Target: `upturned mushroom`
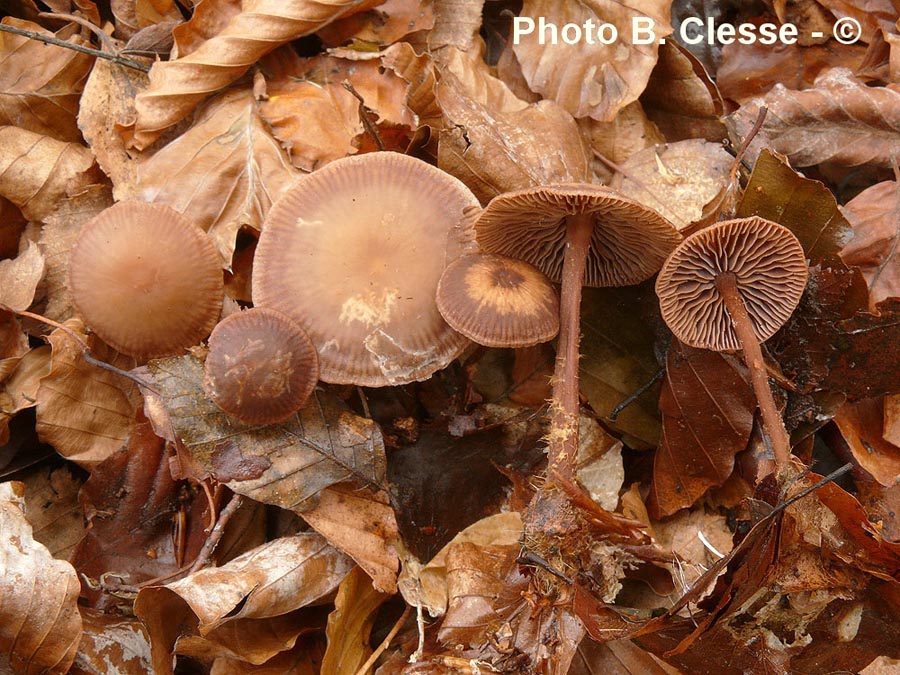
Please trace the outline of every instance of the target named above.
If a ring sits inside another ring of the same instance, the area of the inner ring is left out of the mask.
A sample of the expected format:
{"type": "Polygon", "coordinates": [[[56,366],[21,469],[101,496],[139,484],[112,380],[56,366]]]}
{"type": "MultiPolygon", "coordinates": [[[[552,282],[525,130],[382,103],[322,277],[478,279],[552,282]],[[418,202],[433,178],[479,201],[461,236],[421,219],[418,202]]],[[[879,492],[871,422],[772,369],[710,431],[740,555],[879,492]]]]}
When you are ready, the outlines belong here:
{"type": "Polygon", "coordinates": [[[493,254],[474,254],[461,257],[447,267],[439,281],[436,298],[439,311],[450,326],[476,343],[490,347],[529,347],[550,340],[557,335],[559,328],[559,301],[552,284],[538,269],[523,261],[493,254]]]}
{"type": "Polygon", "coordinates": [[[483,250],[524,260],[538,268],[553,281],[561,282],[560,329],[555,367],[549,448],[551,470],[563,484],[572,484],[577,444],[579,383],[578,370],[580,327],[580,305],[582,286],[623,286],[639,283],[654,275],[680,239],[677,229],[658,213],[609,189],[589,184],[567,184],[524,189],[498,196],[490,202],[476,224],[477,240],[483,250]]]}
{"type": "Polygon", "coordinates": [[[789,439],[769,385],[760,344],[773,335],[790,317],[800,300],[807,281],[808,267],[802,245],[787,228],[759,217],[721,222],[698,232],[685,239],[665,262],[655,284],[663,318],[679,341],[694,347],[720,351],[740,349],[749,370],[761,415],[763,428],[771,442],[778,468],[782,469],[789,464],[791,451],[789,439]]]}
{"type": "Polygon", "coordinates": [[[285,420],[306,404],[315,388],[318,378],[318,360],[314,346],[303,329],[288,317],[274,310],[262,308],[254,308],[229,316],[216,326],[209,338],[209,351],[204,368],[204,389],[212,400],[225,412],[245,422],[253,424],[271,424],[285,420]]]}
{"type": "Polygon", "coordinates": [[[373,386],[397,385],[424,379],[448,365],[470,342],[444,322],[434,301],[438,281],[446,266],[461,255],[475,250],[473,222],[481,207],[464,183],[422,161],[393,152],[379,152],[338,160],[298,181],[269,212],[257,247],[252,280],[254,305],[280,310],[305,327],[318,351],[322,381],[373,386]]]}
{"type": "Polygon", "coordinates": [[[69,257],[69,284],[75,308],[90,329],[118,351],[142,359],[176,354],[198,343],[211,332],[220,314],[223,297],[223,274],[220,255],[207,235],[183,215],[166,206],[137,202],[120,202],[100,213],[85,224],[74,244],[69,257]]]}

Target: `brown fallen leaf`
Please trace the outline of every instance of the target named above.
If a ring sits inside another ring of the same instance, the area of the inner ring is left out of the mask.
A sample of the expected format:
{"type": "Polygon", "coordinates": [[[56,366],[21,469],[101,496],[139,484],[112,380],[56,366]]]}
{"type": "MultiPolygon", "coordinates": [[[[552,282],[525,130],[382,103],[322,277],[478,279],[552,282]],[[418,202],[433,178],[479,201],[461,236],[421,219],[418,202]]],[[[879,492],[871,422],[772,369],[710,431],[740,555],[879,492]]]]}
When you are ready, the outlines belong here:
{"type": "Polygon", "coordinates": [[[431,0],[388,0],[375,7],[335,21],[318,31],[317,35],[329,46],[334,47],[350,43],[359,44],[384,46],[393,44],[413,32],[432,29],[435,23],[435,19],[431,0]]]}
{"type": "Polygon", "coordinates": [[[0,305],[14,311],[28,310],[34,300],[37,287],[44,275],[44,258],[36,244],[28,242],[27,247],[19,256],[11,260],[0,260],[0,305]]]}
{"type": "Polygon", "coordinates": [[[639,16],[653,23],[656,38],[664,38],[672,33],[669,21],[669,3],[653,0],[628,0],[621,2],[606,0],[591,0],[579,3],[559,3],[548,0],[526,0],[519,17],[534,21],[534,32],[522,36],[514,49],[530,89],[559,104],[575,117],[590,117],[602,121],[612,121],[623,107],[636,100],[644,89],[656,62],[659,40],[651,40],[649,44],[635,44],[632,28],[632,20],[639,16]],[[558,39],[556,44],[539,44],[537,26],[540,17],[560,27],[566,24],[584,25],[589,19],[596,26],[602,23],[614,26],[618,37],[607,44],[597,44],[596,34],[590,41],[585,37],[575,45],[567,44],[558,39]]]}
{"type": "Polygon", "coordinates": [[[18,253],[20,237],[24,230],[27,222],[20,210],[14,204],[4,197],[0,197],[0,259],[15,257],[18,253]]]}
{"type": "Polygon", "coordinates": [[[17,317],[13,313],[6,311],[0,311],[0,382],[4,381],[9,374],[17,367],[22,358],[29,350],[28,338],[17,317]]]}
{"type": "Polygon", "coordinates": [[[591,149],[595,154],[593,162],[593,171],[597,176],[612,176],[613,172],[609,165],[603,162],[604,159],[616,164],[623,164],[628,158],[646,148],[666,142],[656,125],[647,116],[639,102],[634,102],[624,107],[612,122],[600,122],[591,118],[582,118],[577,121],[579,127],[588,138],[591,149]],[[595,157],[598,153],[602,158],[595,157]]]}
{"type": "Polygon", "coordinates": [[[282,675],[287,672],[296,675],[319,675],[321,664],[325,649],[324,641],[317,634],[306,638],[301,638],[293,649],[281,652],[262,665],[254,665],[236,659],[218,658],[212,663],[210,675],[282,675]]]}
{"type": "Polygon", "coordinates": [[[878,29],[884,28],[888,29],[893,28],[898,18],[898,11],[895,5],[888,0],[822,0],[821,4],[831,12],[836,18],[849,17],[858,21],[861,27],[860,38],[863,42],[870,43],[878,29]]]}
{"type": "Polygon", "coordinates": [[[889,297],[900,297],[900,253],[898,245],[900,241],[900,183],[893,181],[885,181],[869,187],[840,209],[849,222],[853,230],[853,236],[840,252],[841,257],[847,264],[860,268],[869,286],[870,300],[870,309],[874,309],[875,305],[889,297]]]}
{"type": "Polygon", "coordinates": [[[418,117],[420,126],[428,126],[435,129],[442,128],[442,111],[436,98],[437,75],[435,66],[428,53],[418,54],[410,44],[405,42],[399,42],[392,45],[382,52],[382,63],[408,83],[406,100],[408,106],[418,117]]]}
{"type": "Polygon", "coordinates": [[[68,143],[12,126],[0,126],[0,195],[6,198],[21,209],[27,219],[37,221],[42,220],[52,213],[60,200],[78,192],[99,179],[92,153],[87,148],[75,143],[68,143]]]}
{"type": "Polygon", "coordinates": [[[763,98],[752,99],[726,119],[730,131],[744,138],[755,122],[761,107],[766,105],[768,112],[763,127],[749,149],[749,157],[755,157],[761,147],[768,147],[787,156],[794,167],[804,167],[826,162],[847,166],[873,165],[883,167],[890,166],[891,157],[900,153],[900,93],[895,85],[868,87],[845,68],[831,68],[817,77],[812,88],[796,92],[778,84],[763,98]]]}
{"type": "Polygon", "coordinates": [[[165,22],[169,22],[182,19],[181,14],[176,3],[170,0],[111,0],[110,7],[116,20],[117,34],[128,38],[135,34],[142,28],[165,22]]]}
{"type": "Polygon", "coordinates": [[[142,675],[151,671],[149,639],[143,626],[137,618],[111,615],[82,607],[81,611],[84,627],[72,670],[69,671],[71,675],[142,675]]]}
{"type": "Polygon", "coordinates": [[[242,4],[240,13],[233,15],[219,32],[187,55],[168,62],[158,62],[151,68],[149,88],[137,96],[135,103],[137,113],[132,144],[139,149],[145,149],[168,128],[187,116],[209,94],[225,87],[238,78],[257,60],[280,45],[312,33],[355,8],[362,0],[328,0],[317,2],[309,0],[253,0],[242,4]]]}
{"type": "Polygon", "coordinates": [[[0,385],[0,446],[5,445],[9,439],[9,422],[18,412],[35,406],[41,379],[49,373],[51,356],[49,346],[44,346],[29,351],[21,357],[16,357],[17,361],[8,376],[0,385]]]}
{"type": "Polygon", "coordinates": [[[642,649],[628,639],[610,641],[601,644],[589,638],[584,638],[578,648],[568,675],[595,675],[602,673],[609,675],[682,675],[681,672],[670,666],[653,654],[642,649]]]}
{"type": "Polygon", "coordinates": [[[84,481],[76,475],[70,466],[63,466],[51,471],[43,469],[30,471],[22,477],[25,485],[25,511],[27,519],[32,526],[34,539],[46,547],[52,556],[57,559],[71,561],[75,550],[85,533],[84,515],[79,500],[79,491],[84,481]]]}
{"type": "Polygon", "coordinates": [[[578,451],[576,459],[576,477],[594,501],[607,511],[616,511],[619,503],[619,494],[625,477],[622,456],[623,444],[604,430],[597,421],[582,414],[579,419],[579,434],[578,451]]]}
{"type": "Polygon", "coordinates": [[[62,675],[68,671],[74,659],[82,634],[82,621],[77,605],[79,582],[74,569],[69,563],[54,559],[43,545],[33,540],[31,527],[24,514],[24,485],[18,482],[0,483],[0,531],[4,533],[0,545],[0,650],[15,672],[25,675],[35,674],[62,675]]]}
{"type": "Polygon", "coordinates": [[[859,400],[854,403],[846,403],[835,412],[834,421],[847,444],[857,464],[872,476],[882,486],[889,487],[895,484],[900,473],[900,448],[884,439],[882,433],[884,422],[884,405],[881,398],[859,400]]]}
{"type": "Polygon", "coordinates": [[[383,482],[385,468],[384,446],[379,429],[372,421],[352,415],[334,394],[316,391],[310,402],[293,417],[278,425],[256,426],[243,423],[222,412],[206,395],[202,387],[203,363],[191,355],[153,361],[137,372],[161,393],[159,397],[148,389],[144,390],[145,408],[159,411],[164,419],[149,414],[157,430],[170,424],[172,431],[192,458],[208,473],[237,493],[265,503],[300,512],[313,507],[320,490],[345,481],[378,486],[383,482]]]}
{"type": "Polygon", "coordinates": [[[434,0],[433,7],[435,25],[427,37],[427,51],[433,54],[437,61],[442,62],[444,47],[464,51],[478,51],[481,42],[479,34],[482,24],[482,17],[485,0],[434,0]]]}
{"type": "MultiPolygon", "coordinates": [[[[0,125],[11,125],[65,142],[81,142],[81,135],[75,122],[81,92],[94,60],[92,56],[58,46],[44,44],[26,37],[3,32],[0,36],[0,125]]],[[[6,15],[2,21],[3,25],[62,39],[74,45],[87,46],[84,39],[69,27],[63,28],[56,35],[36,24],[6,15]]]]}

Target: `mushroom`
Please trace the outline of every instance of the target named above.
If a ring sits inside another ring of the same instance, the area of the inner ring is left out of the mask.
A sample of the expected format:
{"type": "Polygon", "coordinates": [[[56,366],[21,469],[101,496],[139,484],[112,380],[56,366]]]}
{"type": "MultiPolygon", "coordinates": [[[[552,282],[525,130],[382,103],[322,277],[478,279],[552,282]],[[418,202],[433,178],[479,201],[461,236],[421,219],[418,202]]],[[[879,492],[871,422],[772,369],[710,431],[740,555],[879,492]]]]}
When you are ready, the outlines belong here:
{"type": "Polygon", "coordinates": [[[560,332],[555,366],[549,451],[551,470],[571,493],[577,443],[579,386],[578,371],[580,328],[580,305],[582,286],[621,286],[639,283],[653,275],[681,238],[675,227],[658,213],[607,188],[586,184],[567,184],[524,189],[498,196],[490,202],[476,224],[477,239],[483,250],[522,259],[536,266],[552,280],[562,283],[560,305],[560,332]]]}
{"type": "Polygon", "coordinates": [[[791,451],[789,439],[771,391],[759,343],[772,336],[789,318],[799,302],[807,282],[808,268],[802,245],[787,228],[759,217],[719,222],[686,238],[667,259],[657,279],[656,289],[663,318],[677,338],[690,346],[718,351],[742,349],[761,414],[763,428],[771,442],[778,469],[788,466],[791,451]]]}
{"type": "Polygon", "coordinates": [[[463,254],[475,250],[473,220],[481,205],[461,181],[418,159],[391,152],[378,152],[337,160],[298,181],[268,213],[257,248],[252,279],[254,305],[282,311],[306,328],[319,354],[320,377],[325,382],[374,386],[396,385],[424,379],[454,360],[470,342],[444,322],[435,303],[436,286],[445,266],[463,254]]]}
{"type": "Polygon", "coordinates": [[[461,257],[448,266],[439,280],[436,298],[439,311],[450,326],[478,344],[493,347],[529,347],[554,338],[559,331],[559,301],[551,283],[538,269],[523,261],[493,254],[474,254],[461,257]]]}
{"type": "Polygon", "coordinates": [[[207,235],[183,215],[166,206],[139,202],[120,202],[105,210],[86,223],[75,242],[69,256],[69,282],[74,305],[86,324],[103,340],[119,351],[140,359],[172,355],[198,343],[210,333],[220,314],[223,296],[223,276],[220,255],[207,235]]]}
{"type": "Polygon", "coordinates": [[[315,388],[318,378],[318,360],[314,346],[305,331],[288,317],[273,309],[256,308],[231,315],[216,326],[209,339],[209,351],[204,368],[204,388],[211,399],[225,412],[245,422],[256,424],[269,424],[283,421],[305,405],[315,388]]]}

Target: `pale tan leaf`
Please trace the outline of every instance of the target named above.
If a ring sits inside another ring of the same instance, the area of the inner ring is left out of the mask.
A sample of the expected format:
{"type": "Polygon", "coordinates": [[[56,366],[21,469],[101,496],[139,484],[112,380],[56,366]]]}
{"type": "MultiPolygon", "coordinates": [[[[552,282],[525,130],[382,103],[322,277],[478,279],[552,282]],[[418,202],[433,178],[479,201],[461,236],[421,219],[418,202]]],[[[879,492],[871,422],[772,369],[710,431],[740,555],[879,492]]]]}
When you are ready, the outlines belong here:
{"type": "Polygon", "coordinates": [[[22,483],[8,482],[0,484],[0,596],[0,653],[8,659],[15,672],[24,675],[36,674],[59,675],[67,672],[73,661],[82,634],[82,622],[77,605],[80,586],[75,570],[69,563],[54,559],[44,546],[34,541],[31,527],[24,514],[24,487],[22,483]]]}
{"type": "Polygon", "coordinates": [[[182,213],[210,234],[226,261],[230,264],[238,230],[244,224],[259,230],[271,205],[299,175],[294,169],[260,117],[251,89],[240,89],[227,92],[211,101],[199,112],[197,121],[190,129],[153,155],[138,161],[136,183],[119,191],[117,198],[129,197],[169,206],[182,213]]]}
{"type": "Polygon", "coordinates": [[[352,415],[337,397],[330,393],[316,391],[309,403],[292,418],[281,424],[265,426],[247,425],[222,412],[206,395],[202,387],[203,364],[192,355],[152,361],[139,372],[162,396],[145,389],[144,394],[150,406],[161,411],[171,425],[173,434],[181,439],[190,456],[211,475],[234,491],[262,502],[301,512],[314,506],[318,493],[324,488],[347,480],[378,485],[383,479],[385,468],[384,447],[379,429],[372,421],[352,415]]]}
{"type": "Polygon", "coordinates": [[[30,349],[27,336],[15,315],[10,312],[0,311],[0,382],[4,381],[9,374],[17,367],[22,358],[30,349]]]}
{"type": "Polygon", "coordinates": [[[578,449],[576,459],[576,474],[579,481],[589,493],[592,499],[604,509],[611,512],[617,510],[619,499],[619,492],[624,481],[624,469],[621,452],[623,444],[607,433],[596,420],[581,414],[579,421],[578,449]]]}
{"type": "Polygon", "coordinates": [[[412,32],[431,29],[436,24],[431,0],[387,0],[375,8],[359,12],[334,22],[316,33],[328,46],[337,46],[350,43],[379,45],[384,46],[393,44],[412,32]]]}
{"type": "MultiPolygon", "coordinates": [[[[124,445],[134,426],[140,398],[136,385],[132,381],[112,372],[90,364],[81,357],[82,347],[64,331],[56,329],[49,338],[53,350],[51,371],[41,381],[37,394],[38,407],[36,427],[40,438],[54,447],[61,454],[87,468],[101,462],[124,445]]],[[[94,336],[86,338],[94,357],[126,370],[135,366],[134,359],[116,353],[94,336]]],[[[78,320],[74,319],[66,323],[71,329],[84,336],[83,328],[78,320]]]]}
{"type": "Polygon", "coordinates": [[[835,68],[825,72],[816,79],[813,88],[793,92],[778,84],[763,98],[752,99],[727,119],[729,126],[743,138],[755,122],[761,107],[766,105],[768,113],[760,133],[751,145],[753,158],[761,147],[767,147],[788,157],[793,166],[804,167],[826,162],[847,166],[869,165],[888,167],[892,158],[900,154],[900,91],[896,85],[869,88],[844,68],[835,68]]]}
{"type": "MultiPolygon", "coordinates": [[[[80,142],[81,136],[75,122],[80,94],[94,60],[92,56],[62,47],[44,44],[23,36],[2,32],[0,36],[0,125],[12,125],[65,142],[80,142]]],[[[33,23],[8,16],[1,21],[4,25],[53,37],[53,33],[33,23]]],[[[80,35],[66,36],[72,32],[66,27],[56,37],[72,44],[86,46],[80,35]]]]}
{"type": "Polygon", "coordinates": [[[5,444],[9,438],[8,431],[8,423],[14,415],[24,409],[34,407],[41,379],[49,372],[50,364],[50,349],[47,345],[32,350],[22,356],[0,388],[0,445],[5,444]]]}
{"type": "Polygon", "coordinates": [[[43,277],[44,271],[44,258],[36,244],[29,242],[26,249],[17,257],[11,260],[0,260],[0,305],[15,311],[22,311],[28,309],[34,300],[37,287],[43,277]]]}
{"type": "Polygon", "coordinates": [[[315,530],[327,538],[330,543],[352,557],[371,578],[376,589],[385,593],[397,593],[396,583],[399,566],[399,558],[393,546],[398,537],[397,526],[393,510],[382,493],[376,494],[350,486],[333,486],[321,491],[317,506],[300,514],[315,530]]]}
{"type": "Polygon", "coordinates": [[[852,403],[848,402],[843,404],[834,415],[834,421],[856,462],[880,484],[887,487],[896,484],[900,469],[900,448],[884,438],[883,431],[885,422],[884,413],[884,404],[881,399],[864,399],[852,403]]]}
{"type": "Polygon", "coordinates": [[[90,151],[81,145],[60,141],[13,126],[0,126],[0,195],[6,198],[21,209],[27,219],[41,221],[56,208],[58,201],[67,196],[74,194],[95,181],[94,160],[90,151]]]}
{"type": "MultiPolygon", "coordinates": [[[[592,150],[603,158],[617,164],[621,164],[634,154],[649,147],[665,142],[665,139],[653,122],[648,118],[639,102],[634,102],[623,108],[612,122],[600,122],[591,118],[582,118],[578,120],[579,127],[587,136],[592,150]]],[[[612,169],[600,159],[595,158],[593,164],[595,173],[602,176],[612,176],[612,169]]]]}
{"type": "Polygon", "coordinates": [[[646,85],[657,59],[659,40],[672,33],[669,17],[670,2],[665,0],[585,0],[581,2],[557,2],[553,0],[525,0],[520,17],[534,21],[534,31],[521,36],[518,44],[514,48],[524,75],[531,89],[556,102],[576,117],[590,117],[603,121],[612,121],[621,109],[638,98],[646,85]],[[618,37],[607,45],[598,44],[595,34],[589,44],[586,36],[575,44],[566,44],[559,34],[555,45],[546,40],[544,45],[539,44],[538,24],[541,18],[560,28],[566,24],[582,26],[589,20],[596,26],[604,22],[615,27],[618,37]],[[637,16],[653,22],[656,39],[649,44],[634,44],[632,25],[637,16]]]}
{"type": "MultiPolygon", "coordinates": [[[[445,46],[464,51],[477,50],[479,40],[478,36],[482,21],[483,6],[486,0],[435,0],[433,5],[434,19],[434,27],[428,35],[428,46],[431,53],[439,53],[445,46]]],[[[436,54],[436,59],[441,61],[443,57],[436,54]]]]}
{"type": "Polygon", "coordinates": [[[436,97],[437,76],[433,61],[428,54],[418,54],[410,44],[403,42],[392,45],[382,53],[382,63],[407,82],[407,105],[418,117],[420,125],[426,125],[436,129],[442,126],[442,111],[436,97]]]}
{"type": "Polygon", "coordinates": [[[29,472],[24,476],[26,515],[33,528],[33,536],[35,540],[45,546],[54,558],[71,561],[73,552],[85,533],[84,515],[77,495],[84,481],[76,476],[68,465],[49,471],[42,469],[29,472]]]}
{"type": "Polygon", "coordinates": [[[361,0],[249,0],[242,4],[242,11],[231,18],[219,33],[199,46],[191,53],[174,61],[156,63],[150,71],[150,87],[136,98],[137,119],[134,130],[134,145],[140,149],[146,148],[166,129],[187,116],[208,95],[223,88],[238,78],[257,60],[280,45],[312,33],[356,7],[361,0]]]}
{"type": "Polygon", "coordinates": [[[86,608],[81,608],[84,627],[84,631],[70,675],[143,675],[151,671],[149,639],[140,621],[133,617],[110,615],[86,608]]]}

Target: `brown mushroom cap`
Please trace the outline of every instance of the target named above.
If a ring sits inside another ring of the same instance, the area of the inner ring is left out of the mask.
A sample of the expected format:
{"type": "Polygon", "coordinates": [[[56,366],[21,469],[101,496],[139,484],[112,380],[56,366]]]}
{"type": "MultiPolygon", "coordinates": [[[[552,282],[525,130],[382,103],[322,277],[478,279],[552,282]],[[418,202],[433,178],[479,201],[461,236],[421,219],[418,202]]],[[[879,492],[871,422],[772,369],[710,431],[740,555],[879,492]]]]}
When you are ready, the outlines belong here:
{"type": "Polygon", "coordinates": [[[559,301],[552,284],[538,269],[523,261],[493,254],[474,254],[461,257],[447,267],[439,282],[436,297],[440,313],[451,327],[477,343],[491,347],[527,347],[552,339],[559,332],[559,301]]]}
{"type": "Polygon", "coordinates": [[[752,323],[755,335],[760,342],[769,338],[787,321],[799,302],[806,284],[808,269],[803,248],[794,235],[785,227],[757,216],[717,223],[686,238],[665,263],[655,283],[663,318],[680,341],[694,347],[716,350],[739,350],[741,346],[715,282],[716,277],[723,273],[732,272],[752,323]]]}
{"type": "Polygon", "coordinates": [[[461,181],[419,160],[389,151],[337,160],[302,179],[285,194],[268,214],[257,248],[252,279],[254,305],[279,309],[305,327],[319,353],[320,377],[325,382],[379,386],[401,384],[427,378],[457,357],[469,342],[441,319],[434,298],[438,280],[446,265],[475,247],[472,223],[480,205],[461,181]]]}
{"type": "Polygon", "coordinates": [[[631,285],[645,280],[657,272],[665,259],[681,239],[675,227],[659,214],[635,201],[606,188],[589,184],[569,184],[523,189],[498,196],[489,203],[476,224],[477,240],[483,250],[524,260],[538,268],[554,282],[561,282],[566,232],[566,216],[582,213],[593,215],[595,224],[585,270],[584,285],[597,287],[631,285]]]}
{"type": "Polygon", "coordinates": [[[243,421],[254,424],[270,424],[284,420],[305,405],[315,388],[318,378],[318,360],[314,346],[305,331],[287,316],[271,309],[256,308],[231,315],[216,326],[209,339],[209,350],[204,369],[204,388],[211,399],[224,411],[243,421]]]}
{"type": "Polygon", "coordinates": [[[69,261],[69,280],[74,306],[86,323],[99,337],[119,351],[140,358],[171,355],[198,343],[210,333],[220,313],[223,295],[223,275],[220,255],[207,235],[183,215],[166,206],[137,202],[120,202],[102,212],[85,224],[71,251],[69,261]]]}

